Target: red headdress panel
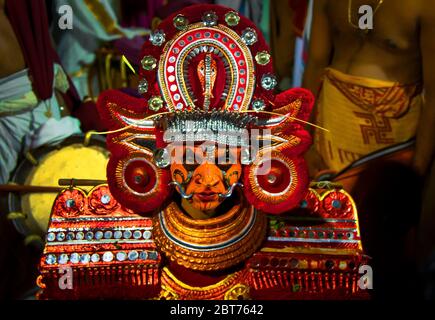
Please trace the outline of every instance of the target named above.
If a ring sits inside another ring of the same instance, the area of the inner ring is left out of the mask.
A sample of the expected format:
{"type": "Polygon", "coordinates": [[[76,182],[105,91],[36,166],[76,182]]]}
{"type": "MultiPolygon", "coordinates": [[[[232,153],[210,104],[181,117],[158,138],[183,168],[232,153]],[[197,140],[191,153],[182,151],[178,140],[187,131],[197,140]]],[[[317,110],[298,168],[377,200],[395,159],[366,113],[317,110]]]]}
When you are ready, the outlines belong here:
{"type": "Polygon", "coordinates": [[[168,129],[182,133],[198,133],[207,129],[208,135],[200,134],[202,141],[222,142],[222,131],[252,129],[268,133],[250,137],[260,143],[250,162],[245,162],[243,174],[244,193],[248,201],[257,208],[270,213],[282,213],[297,205],[306,193],[308,185],[307,168],[302,156],[311,143],[311,138],[297,118],[306,122],[310,114],[314,99],[309,91],[295,88],[275,96],[274,89],[277,84],[268,47],[261,33],[252,22],[231,9],[215,5],[199,5],[186,8],[170,16],[160,24],[143,46],[139,88],[142,99],[129,97],[116,91],[108,91],[101,95],[98,104],[101,115],[111,130],[123,130],[108,136],[108,146],[112,154],[108,167],[108,180],[112,194],[126,207],[145,213],[155,211],[170,195],[170,177],[167,160],[161,151],[170,141],[165,138],[164,132],[168,129]],[[267,139],[270,143],[263,143],[267,139]]]}

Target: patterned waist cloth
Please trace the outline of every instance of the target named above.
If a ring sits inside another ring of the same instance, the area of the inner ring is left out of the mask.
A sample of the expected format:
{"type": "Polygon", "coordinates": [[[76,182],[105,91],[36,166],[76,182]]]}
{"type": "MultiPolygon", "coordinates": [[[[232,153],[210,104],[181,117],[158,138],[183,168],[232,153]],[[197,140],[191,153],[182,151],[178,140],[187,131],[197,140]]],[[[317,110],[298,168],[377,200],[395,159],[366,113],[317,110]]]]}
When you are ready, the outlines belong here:
{"type": "Polygon", "coordinates": [[[316,149],[321,154],[328,169],[339,171],[363,156],[389,146],[406,141],[415,136],[417,125],[422,104],[421,88],[419,84],[404,85],[399,83],[348,75],[328,67],[325,71],[322,89],[318,103],[317,123],[331,132],[316,131],[315,138],[316,149]]]}

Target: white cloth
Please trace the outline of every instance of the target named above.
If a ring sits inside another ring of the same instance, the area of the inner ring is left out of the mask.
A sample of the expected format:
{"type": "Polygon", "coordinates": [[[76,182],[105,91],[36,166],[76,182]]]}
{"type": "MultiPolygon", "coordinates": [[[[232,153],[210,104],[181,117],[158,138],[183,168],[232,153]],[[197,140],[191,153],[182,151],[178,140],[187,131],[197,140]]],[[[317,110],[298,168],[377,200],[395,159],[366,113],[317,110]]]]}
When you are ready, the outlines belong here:
{"type": "MultiPolygon", "coordinates": [[[[32,90],[32,86],[28,74],[28,70],[26,69],[21,71],[0,80],[0,184],[7,183],[11,173],[16,166],[19,155],[28,150],[42,145],[55,143],[73,134],[81,133],[79,120],[69,117],[61,119],[60,108],[54,93],[51,98],[45,101],[39,101],[32,90]],[[48,113],[50,110],[51,116],[48,113]]],[[[59,65],[55,65],[54,89],[55,88],[64,92],[68,89],[68,86],[65,75],[59,65]]]]}

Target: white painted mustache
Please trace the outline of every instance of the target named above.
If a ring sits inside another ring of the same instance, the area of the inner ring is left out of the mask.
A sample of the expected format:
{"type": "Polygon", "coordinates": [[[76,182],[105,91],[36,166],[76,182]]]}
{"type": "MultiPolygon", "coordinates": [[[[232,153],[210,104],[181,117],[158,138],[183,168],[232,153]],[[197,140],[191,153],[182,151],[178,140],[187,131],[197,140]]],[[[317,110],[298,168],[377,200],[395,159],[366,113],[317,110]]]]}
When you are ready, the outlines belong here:
{"type": "MultiPolygon", "coordinates": [[[[217,195],[221,198],[229,198],[233,194],[234,190],[236,187],[240,187],[242,188],[245,186],[241,183],[237,182],[235,183],[234,183],[229,187],[225,193],[220,193],[217,195]]],[[[183,199],[191,199],[195,193],[187,194],[186,193],[183,186],[178,182],[177,181],[173,181],[168,184],[170,185],[175,185],[176,189],[177,187],[180,194],[183,199]]]]}

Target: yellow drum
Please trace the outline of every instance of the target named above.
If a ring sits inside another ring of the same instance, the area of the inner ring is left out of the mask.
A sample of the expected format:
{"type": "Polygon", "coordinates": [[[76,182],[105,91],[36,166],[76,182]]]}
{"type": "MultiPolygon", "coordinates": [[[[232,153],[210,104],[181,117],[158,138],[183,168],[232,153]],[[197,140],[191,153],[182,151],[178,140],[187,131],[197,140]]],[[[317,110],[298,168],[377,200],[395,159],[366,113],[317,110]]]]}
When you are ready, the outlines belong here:
{"type": "MultiPolygon", "coordinates": [[[[109,157],[109,154],[105,146],[105,139],[99,136],[92,138],[88,144],[84,145],[84,136],[74,136],[69,138],[56,147],[44,147],[31,152],[31,156],[22,161],[17,168],[13,177],[12,182],[19,184],[35,186],[48,186],[57,187],[59,179],[81,179],[106,180],[106,168],[109,157]]],[[[17,218],[12,220],[19,232],[26,236],[31,235],[37,235],[43,237],[47,228],[52,206],[57,195],[57,192],[45,192],[43,193],[10,193],[8,199],[9,212],[22,213],[24,215],[16,214],[17,218]]],[[[87,188],[91,189],[92,185],[87,188]]]]}

